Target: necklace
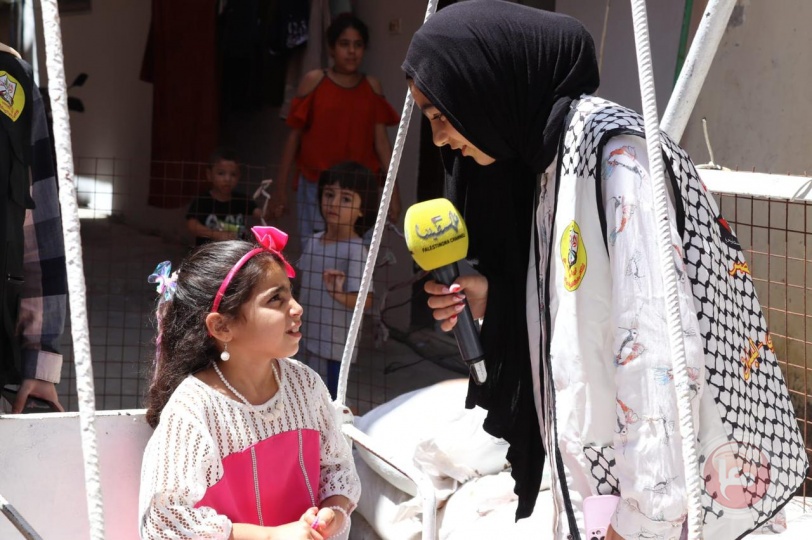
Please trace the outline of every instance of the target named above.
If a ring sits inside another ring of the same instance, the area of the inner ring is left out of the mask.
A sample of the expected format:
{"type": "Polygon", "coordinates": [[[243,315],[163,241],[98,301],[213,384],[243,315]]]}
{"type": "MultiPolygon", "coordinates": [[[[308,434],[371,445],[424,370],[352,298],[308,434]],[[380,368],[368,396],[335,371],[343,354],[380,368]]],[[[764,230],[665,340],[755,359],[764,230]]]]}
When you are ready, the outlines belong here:
{"type": "MultiPolygon", "coordinates": [[[[266,419],[270,421],[277,419],[281,416],[282,410],[282,403],[281,396],[276,401],[272,408],[267,408],[262,411],[263,407],[258,407],[253,405],[229,383],[215,362],[213,365],[214,369],[225,386],[246,405],[252,410],[261,414],[266,419]]],[[[273,363],[271,365],[278,388],[277,393],[281,390],[281,380],[276,367],[273,363]]]]}

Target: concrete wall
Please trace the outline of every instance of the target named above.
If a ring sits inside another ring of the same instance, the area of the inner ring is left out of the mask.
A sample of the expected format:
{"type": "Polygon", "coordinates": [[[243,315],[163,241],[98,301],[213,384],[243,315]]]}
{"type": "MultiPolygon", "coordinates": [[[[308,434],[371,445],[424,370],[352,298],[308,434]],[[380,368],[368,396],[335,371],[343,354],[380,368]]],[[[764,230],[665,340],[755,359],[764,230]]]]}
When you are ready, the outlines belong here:
{"type": "MultiPolygon", "coordinates": [[[[140,80],[139,76],[150,23],[151,3],[144,0],[93,1],[91,11],[61,14],[61,22],[66,76],[68,84],[82,71],[90,75],[84,86],[70,91],[70,95],[80,98],[85,105],[85,113],[71,112],[71,132],[80,200],[90,198],[95,191],[112,192],[112,199],[100,203],[105,209],[109,208],[125,217],[127,221],[145,229],[163,232],[167,236],[177,236],[177,231],[183,231],[182,211],[156,209],[147,206],[148,164],[151,149],[152,85],[140,80]]],[[[48,84],[41,34],[39,47],[42,85],[48,84]]],[[[37,2],[37,28],[41,33],[41,14],[37,2]]]]}
{"type": "MultiPolygon", "coordinates": [[[[0,416],[0,486],[0,492],[43,539],[77,539],[90,537],[79,419],[78,413],[0,416]]],[[[137,540],[138,500],[141,462],[144,448],[152,432],[144,419],[143,410],[99,412],[95,421],[105,520],[105,540],[137,540]]],[[[23,537],[4,516],[0,516],[0,539],[13,540],[23,537]]]]}
{"type": "MultiPolygon", "coordinates": [[[[639,111],[641,107],[640,90],[631,9],[631,3],[627,0],[610,2],[605,34],[604,29],[607,2],[603,0],[556,0],[556,11],[570,15],[582,21],[593,37],[601,66],[601,84],[597,95],[639,111]]],[[[673,86],[675,69],[685,1],[663,0],[647,0],[647,7],[653,67],[658,107],[661,116],[664,111],[673,86]]]]}
{"type": "Polygon", "coordinates": [[[780,3],[763,0],[740,0],[734,11],[683,138],[683,144],[698,162],[707,162],[709,158],[702,132],[701,118],[707,117],[709,135],[716,162],[730,168],[782,174],[804,174],[812,169],[809,157],[812,138],[812,105],[809,96],[809,89],[812,82],[812,64],[809,60],[809,52],[812,48],[812,35],[808,31],[808,23],[812,18],[812,4],[807,0],[784,0],[780,3]]]}

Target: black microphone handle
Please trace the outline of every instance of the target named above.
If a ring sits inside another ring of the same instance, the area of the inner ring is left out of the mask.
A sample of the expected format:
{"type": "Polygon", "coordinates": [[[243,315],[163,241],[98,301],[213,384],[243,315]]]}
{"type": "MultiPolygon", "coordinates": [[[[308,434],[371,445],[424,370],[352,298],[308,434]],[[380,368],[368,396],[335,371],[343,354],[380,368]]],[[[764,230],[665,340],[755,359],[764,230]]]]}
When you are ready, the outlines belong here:
{"type": "MultiPolygon", "coordinates": [[[[457,316],[457,322],[453,331],[462,359],[469,367],[470,373],[476,384],[482,384],[487,378],[484,361],[485,354],[480,341],[477,325],[474,321],[469,307],[466,301],[464,309],[457,316]]],[[[432,271],[434,279],[438,282],[448,286],[454,282],[459,275],[458,264],[454,263],[437,268],[432,271]]]]}

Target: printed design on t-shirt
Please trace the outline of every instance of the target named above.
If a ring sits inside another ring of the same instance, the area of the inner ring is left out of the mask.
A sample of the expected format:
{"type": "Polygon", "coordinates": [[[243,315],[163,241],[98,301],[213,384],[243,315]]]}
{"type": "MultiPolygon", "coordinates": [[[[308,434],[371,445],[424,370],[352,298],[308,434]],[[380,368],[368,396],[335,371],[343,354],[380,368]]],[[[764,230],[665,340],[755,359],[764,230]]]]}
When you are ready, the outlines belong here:
{"type": "Polygon", "coordinates": [[[16,79],[10,74],[5,71],[0,71],[0,111],[7,116],[13,121],[17,121],[25,106],[25,92],[16,79]]]}
{"type": "Polygon", "coordinates": [[[642,270],[642,254],[640,250],[635,250],[627,262],[625,270],[625,275],[632,278],[636,287],[641,291],[642,289],[642,280],[646,277],[642,270]]]}
{"type": "Polygon", "coordinates": [[[637,359],[645,353],[646,347],[638,341],[639,335],[636,321],[634,327],[630,328],[619,327],[619,329],[627,332],[615,355],[614,361],[616,366],[624,366],[637,359]]]}
{"type": "Polygon", "coordinates": [[[644,489],[658,495],[670,495],[671,487],[676,477],[667,479],[657,482],[652,485],[645,488],[644,489]]]}
{"type": "Polygon", "coordinates": [[[631,424],[635,423],[639,421],[639,417],[637,413],[623,402],[622,400],[616,399],[617,403],[622,411],[626,424],[631,424]]]}
{"type": "Polygon", "coordinates": [[[749,381],[751,377],[752,372],[760,367],[761,361],[761,349],[767,349],[774,353],[774,346],[769,332],[766,332],[764,341],[754,342],[751,338],[747,338],[748,342],[748,346],[741,358],[742,368],[742,376],[745,381],[749,381]]]}
{"type": "Polygon", "coordinates": [[[637,161],[636,150],[633,146],[623,146],[610,152],[609,158],[603,162],[603,169],[605,172],[605,178],[611,177],[617,167],[623,168],[633,173],[637,176],[638,186],[642,184],[643,173],[637,161]],[[631,164],[626,161],[631,159],[631,164]]]}
{"type": "MultiPolygon", "coordinates": [[[[687,369],[689,380],[689,389],[691,393],[691,398],[697,397],[701,383],[700,378],[700,369],[688,366],[687,369]]],[[[655,382],[661,385],[666,385],[673,381],[674,376],[672,368],[664,367],[655,367],[653,369],[655,382]]]]}
{"type": "Polygon", "coordinates": [[[240,233],[245,230],[245,222],[243,214],[227,215],[222,221],[216,214],[210,214],[205,220],[204,224],[208,228],[213,230],[240,233]]]}
{"type": "Polygon", "coordinates": [[[673,249],[673,257],[675,270],[678,281],[682,282],[685,278],[686,270],[682,249],[678,244],[672,244],[673,249]]]}
{"type": "Polygon", "coordinates": [[[731,268],[728,272],[730,276],[745,275],[743,274],[750,275],[750,271],[748,263],[744,261],[734,261],[731,268]]]}
{"type": "Polygon", "coordinates": [[[615,433],[619,435],[619,437],[624,455],[628,439],[628,433],[629,425],[637,423],[640,420],[638,414],[621,400],[616,398],[616,402],[620,408],[620,413],[616,415],[617,429],[615,433]]]}
{"type": "Polygon", "coordinates": [[[626,228],[635,212],[637,208],[637,205],[626,201],[625,197],[622,195],[618,197],[611,197],[615,210],[615,221],[617,224],[609,234],[609,243],[614,246],[616,242],[618,234],[622,233],[626,228]]]}
{"type": "Polygon", "coordinates": [[[617,426],[617,430],[615,432],[619,437],[624,455],[625,455],[625,451],[628,440],[628,428],[627,424],[623,422],[620,417],[620,416],[616,417],[617,426]]]}
{"type": "Polygon", "coordinates": [[[565,229],[561,238],[560,247],[561,259],[565,269],[564,276],[564,285],[566,290],[570,292],[575,291],[580,285],[586,272],[587,264],[587,256],[586,249],[581,234],[580,228],[576,222],[572,221],[565,229]]]}
{"type": "Polygon", "coordinates": [[[657,414],[653,416],[645,416],[644,420],[648,425],[650,430],[659,437],[663,445],[668,446],[671,441],[671,437],[674,432],[675,422],[660,409],[657,414]]]}
{"type": "Polygon", "coordinates": [[[737,251],[741,251],[741,246],[732,230],[732,229],[728,222],[723,217],[719,216],[716,219],[721,239],[727,246],[737,251]]]}

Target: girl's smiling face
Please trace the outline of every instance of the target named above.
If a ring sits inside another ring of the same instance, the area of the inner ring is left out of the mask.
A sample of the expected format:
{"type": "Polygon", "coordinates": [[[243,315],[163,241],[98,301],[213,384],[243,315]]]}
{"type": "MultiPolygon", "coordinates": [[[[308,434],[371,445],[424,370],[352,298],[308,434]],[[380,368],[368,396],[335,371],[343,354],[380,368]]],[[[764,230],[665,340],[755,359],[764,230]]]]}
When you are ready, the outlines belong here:
{"type": "Polygon", "coordinates": [[[293,297],[290,282],[283,268],[278,264],[273,264],[272,268],[255,287],[251,297],[241,308],[241,316],[232,323],[233,338],[229,345],[229,352],[249,358],[266,359],[289,357],[295,354],[299,348],[301,319],[303,310],[300,304],[293,297]]]}
{"type": "Polygon", "coordinates": [[[463,156],[471,157],[478,164],[484,166],[493,164],[496,160],[479,149],[464,137],[429,100],[416,86],[411,80],[409,86],[415,102],[424,114],[430,121],[434,144],[439,147],[447,145],[455,150],[459,150],[463,156]]]}

